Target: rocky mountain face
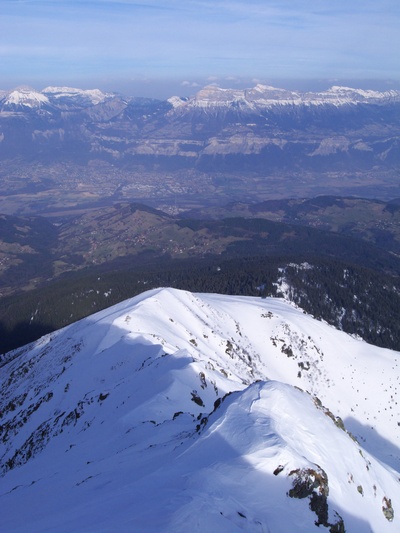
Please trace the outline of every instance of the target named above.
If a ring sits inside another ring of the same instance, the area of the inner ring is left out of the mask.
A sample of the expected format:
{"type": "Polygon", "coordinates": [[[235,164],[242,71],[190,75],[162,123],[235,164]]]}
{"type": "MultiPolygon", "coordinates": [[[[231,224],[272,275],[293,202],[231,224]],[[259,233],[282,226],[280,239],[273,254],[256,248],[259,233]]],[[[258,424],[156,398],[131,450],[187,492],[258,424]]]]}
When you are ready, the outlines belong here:
{"type": "Polygon", "coordinates": [[[364,531],[390,532],[399,529],[398,502],[400,498],[400,453],[398,397],[399,353],[374,347],[315,320],[283,300],[199,294],[169,289],[156,289],[119,304],[3,356],[1,363],[1,480],[2,526],[8,532],[71,532],[145,531],[154,532],[206,531],[225,532],[245,531],[302,532],[321,531],[357,533],[364,531]]]}
{"type": "Polygon", "coordinates": [[[164,101],[102,93],[98,90],[83,90],[61,87],[48,87],[40,92],[25,87],[0,94],[0,159],[21,156],[55,160],[67,157],[79,157],[86,161],[98,158],[106,159],[117,165],[141,165],[171,169],[194,167],[205,171],[238,170],[265,171],[281,168],[294,169],[298,166],[311,171],[322,170],[340,171],[346,168],[355,171],[368,170],[374,167],[391,168],[399,163],[398,137],[399,125],[400,91],[379,92],[337,87],[318,93],[301,93],[260,85],[251,89],[241,90],[222,89],[215,86],[206,87],[190,98],[173,97],[164,101]]]}

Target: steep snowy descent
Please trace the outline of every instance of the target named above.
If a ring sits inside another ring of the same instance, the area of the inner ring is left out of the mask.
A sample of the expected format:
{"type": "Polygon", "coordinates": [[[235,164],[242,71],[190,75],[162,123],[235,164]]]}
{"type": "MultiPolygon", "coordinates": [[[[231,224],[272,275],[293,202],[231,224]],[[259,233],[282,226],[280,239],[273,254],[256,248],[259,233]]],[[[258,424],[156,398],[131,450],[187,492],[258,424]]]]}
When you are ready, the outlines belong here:
{"type": "Polygon", "coordinates": [[[309,317],[282,300],[197,294],[162,288],[133,298],[48,336],[4,358],[1,405],[2,523],[7,532],[84,531],[186,531],[188,527],[195,531],[309,531],[323,527],[333,531],[377,531],[397,531],[400,525],[396,504],[400,499],[399,468],[398,353],[369,346],[309,317]],[[343,423],[358,439],[344,430],[343,423]]]}

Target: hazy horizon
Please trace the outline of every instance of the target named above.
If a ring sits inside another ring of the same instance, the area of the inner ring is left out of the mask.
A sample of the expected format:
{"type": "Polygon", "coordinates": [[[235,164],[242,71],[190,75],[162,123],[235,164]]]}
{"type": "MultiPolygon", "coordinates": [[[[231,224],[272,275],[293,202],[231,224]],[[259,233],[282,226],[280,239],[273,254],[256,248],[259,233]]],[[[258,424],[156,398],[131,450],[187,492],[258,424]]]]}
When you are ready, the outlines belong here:
{"type": "Polygon", "coordinates": [[[7,89],[24,84],[40,89],[50,85],[60,85],[107,90],[142,96],[163,98],[176,94],[189,95],[208,83],[215,82],[222,86],[252,87],[257,81],[296,89],[327,88],[330,84],[346,84],[346,80],[356,80],[350,85],[377,89],[400,85],[400,5],[397,0],[382,0],[379,4],[371,0],[337,0],[334,4],[316,1],[305,4],[302,0],[218,0],[150,0],[139,3],[132,0],[4,0],[1,7],[0,32],[0,58],[2,66],[2,88],[7,89]],[[306,88],[305,80],[313,80],[306,88]]]}
{"type": "Polygon", "coordinates": [[[0,90],[9,91],[22,87],[29,87],[35,90],[40,91],[50,86],[75,88],[80,89],[99,89],[104,92],[119,93],[126,96],[143,97],[159,99],[166,99],[173,96],[187,97],[193,95],[206,86],[212,84],[222,88],[242,89],[254,87],[258,83],[275,87],[302,92],[308,91],[313,92],[324,91],[335,85],[368,90],[386,91],[391,89],[400,90],[400,81],[390,80],[370,80],[326,79],[317,80],[313,79],[306,80],[286,79],[239,79],[210,77],[205,79],[187,80],[113,80],[107,81],[95,79],[86,81],[80,80],[50,80],[46,83],[38,84],[33,82],[18,80],[7,86],[1,86],[0,90]]]}

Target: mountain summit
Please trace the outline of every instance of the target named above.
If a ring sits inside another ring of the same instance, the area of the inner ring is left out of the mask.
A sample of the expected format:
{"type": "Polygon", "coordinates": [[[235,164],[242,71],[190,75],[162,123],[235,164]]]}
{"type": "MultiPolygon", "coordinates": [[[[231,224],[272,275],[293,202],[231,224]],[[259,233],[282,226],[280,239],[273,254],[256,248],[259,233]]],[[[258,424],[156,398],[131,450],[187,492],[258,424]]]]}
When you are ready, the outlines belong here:
{"type": "Polygon", "coordinates": [[[396,504],[400,501],[400,438],[398,428],[398,353],[366,344],[313,319],[283,300],[199,294],[170,289],[158,289],[142,294],[45,337],[2,358],[1,438],[2,442],[1,477],[2,526],[6,532],[125,532],[236,531],[307,532],[324,530],[333,532],[396,531],[400,525],[396,504]]]}
{"type": "Polygon", "coordinates": [[[39,109],[50,106],[50,102],[46,95],[31,88],[32,87],[22,86],[4,94],[1,104],[1,111],[25,111],[28,109],[39,109]]]}

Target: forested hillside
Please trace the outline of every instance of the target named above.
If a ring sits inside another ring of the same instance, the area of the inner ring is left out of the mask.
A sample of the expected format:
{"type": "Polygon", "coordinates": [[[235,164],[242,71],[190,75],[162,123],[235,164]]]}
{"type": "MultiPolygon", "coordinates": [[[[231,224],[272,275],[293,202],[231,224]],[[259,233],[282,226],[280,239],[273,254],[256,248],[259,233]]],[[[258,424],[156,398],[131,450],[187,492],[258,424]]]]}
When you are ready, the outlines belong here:
{"type": "Polygon", "coordinates": [[[89,273],[76,273],[38,289],[16,297],[3,298],[0,302],[0,353],[15,348],[88,315],[151,288],[166,286],[198,292],[260,296],[284,296],[317,318],[324,320],[338,328],[361,337],[368,342],[379,346],[400,350],[400,281],[398,277],[337,260],[303,254],[283,257],[267,257],[263,256],[229,259],[187,260],[175,261],[166,259],[144,269],[128,267],[114,271],[98,268],[89,273]]]}

